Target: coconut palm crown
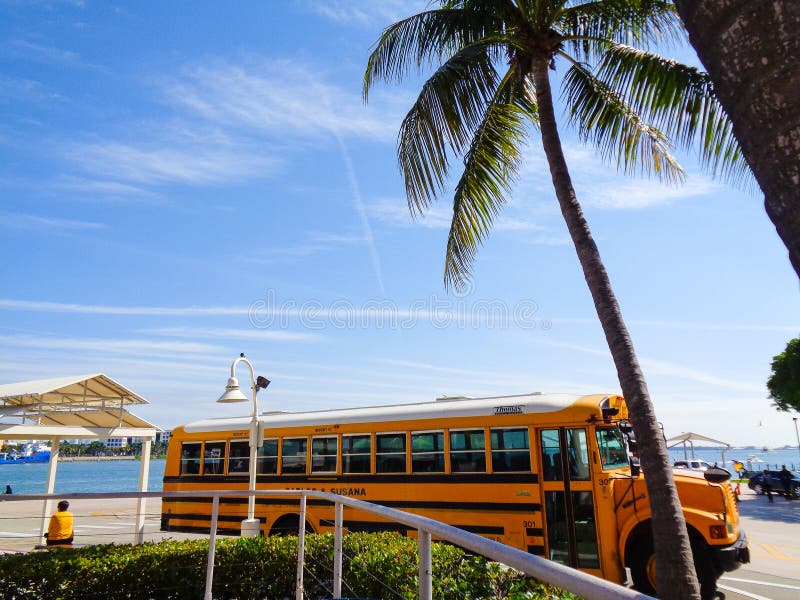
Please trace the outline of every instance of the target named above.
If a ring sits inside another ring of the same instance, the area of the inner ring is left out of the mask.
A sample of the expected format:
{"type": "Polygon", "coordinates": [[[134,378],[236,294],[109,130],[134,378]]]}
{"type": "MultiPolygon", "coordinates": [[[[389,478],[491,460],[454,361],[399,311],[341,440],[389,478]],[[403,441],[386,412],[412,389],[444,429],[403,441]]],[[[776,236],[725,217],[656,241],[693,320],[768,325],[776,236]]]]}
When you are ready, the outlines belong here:
{"type": "MultiPolygon", "coordinates": [[[[561,80],[568,125],[576,128],[582,140],[595,145],[601,156],[628,173],[644,173],[671,183],[681,182],[685,173],[671,153],[673,145],[697,148],[702,162],[717,174],[736,180],[747,171],[725,114],[714,97],[711,82],[703,72],[653,53],[653,47],[678,41],[684,36],[672,2],[661,0],[443,0],[435,7],[400,21],[385,29],[369,57],[364,79],[364,98],[378,81],[399,81],[407,74],[435,67],[399,129],[398,158],[412,214],[423,213],[446,189],[454,157],[463,157],[463,172],[455,185],[452,220],[445,259],[445,285],[460,288],[470,278],[472,262],[511,190],[531,131],[539,131],[557,198],[595,304],[630,412],[650,495],[657,583],[662,598],[699,598],[689,539],[672,477],[670,461],[639,364],[606,271],[574,191],[560,141],[550,81],[551,71],[567,67],[561,80]]],[[[711,596],[717,584],[706,565],[696,564],[704,599],[711,596]]],[[[636,587],[652,593],[654,585],[640,577],[636,587]]]]}

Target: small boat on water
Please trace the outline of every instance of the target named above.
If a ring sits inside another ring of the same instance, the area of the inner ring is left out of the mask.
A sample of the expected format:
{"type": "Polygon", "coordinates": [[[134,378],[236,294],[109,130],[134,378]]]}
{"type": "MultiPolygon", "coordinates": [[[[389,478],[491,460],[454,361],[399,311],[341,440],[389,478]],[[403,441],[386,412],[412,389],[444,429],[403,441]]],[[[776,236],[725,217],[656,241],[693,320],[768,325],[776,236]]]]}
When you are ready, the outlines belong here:
{"type": "Polygon", "coordinates": [[[26,444],[21,451],[13,451],[6,453],[0,453],[0,465],[5,464],[19,464],[42,463],[47,463],[50,458],[50,448],[43,444],[26,444]]]}

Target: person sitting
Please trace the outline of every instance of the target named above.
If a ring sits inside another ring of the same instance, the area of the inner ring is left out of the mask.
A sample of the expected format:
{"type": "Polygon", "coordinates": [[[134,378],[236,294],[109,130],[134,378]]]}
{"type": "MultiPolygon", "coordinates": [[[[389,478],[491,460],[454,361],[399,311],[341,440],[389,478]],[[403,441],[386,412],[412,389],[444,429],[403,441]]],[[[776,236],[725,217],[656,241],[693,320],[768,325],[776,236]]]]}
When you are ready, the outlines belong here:
{"type": "Polygon", "coordinates": [[[69,501],[63,500],[57,504],[58,511],[52,515],[49,523],[48,532],[44,535],[47,539],[47,546],[71,545],[73,541],[73,514],[68,511],[69,505],[69,501]]]}

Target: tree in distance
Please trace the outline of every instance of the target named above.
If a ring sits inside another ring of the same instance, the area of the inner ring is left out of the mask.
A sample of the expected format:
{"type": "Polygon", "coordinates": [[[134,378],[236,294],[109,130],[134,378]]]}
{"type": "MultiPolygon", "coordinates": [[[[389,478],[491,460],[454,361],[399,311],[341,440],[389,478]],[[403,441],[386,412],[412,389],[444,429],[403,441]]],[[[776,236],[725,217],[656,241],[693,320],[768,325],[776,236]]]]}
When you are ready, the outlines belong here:
{"type": "Polygon", "coordinates": [[[794,338],[788,342],[785,351],[773,358],[771,366],[772,373],[767,382],[767,387],[770,393],[769,397],[779,411],[788,411],[792,410],[800,412],[800,338],[794,338]]]}
{"type": "MultiPolygon", "coordinates": [[[[470,277],[473,260],[507,198],[521,163],[528,133],[539,132],[558,202],[574,245],[615,365],[637,439],[651,507],[659,596],[679,600],[700,598],[689,538],[675,487],[669,457],[640,366],[607,273],[574,190],[559,136],[549,72],[564,64],[563,89],[569,124],[576,128],[583,141],[595,144],[602,156],[627,173],[643,172],[669,182],[681,182],[684,172],[671,153],[670,138],[685,148],[696,144],[702,161],[715,171],[735,178],[747,168],[706,74],[652,52],[655,45],[685,39],[672,2],[660,0],[440,0],[439,6],[399,21],[384,30],[369,57],[364,80],[364,98],[378,81],[398,81],[410,72],[436,66],[404,120],[398,134],[398,159],[412,216],[424,212],[446,189],[452,157],[463,156],[463,169],[454,189],[452,220],[447,245],[444,275],[446,287],[462,287],[470,277]]],[[[716,579],[706,576],[701,582],[703,599],[713,597],[716,579]]],[[[645,576],[634,583],[644,591],[654,591],[645,576]]]]}

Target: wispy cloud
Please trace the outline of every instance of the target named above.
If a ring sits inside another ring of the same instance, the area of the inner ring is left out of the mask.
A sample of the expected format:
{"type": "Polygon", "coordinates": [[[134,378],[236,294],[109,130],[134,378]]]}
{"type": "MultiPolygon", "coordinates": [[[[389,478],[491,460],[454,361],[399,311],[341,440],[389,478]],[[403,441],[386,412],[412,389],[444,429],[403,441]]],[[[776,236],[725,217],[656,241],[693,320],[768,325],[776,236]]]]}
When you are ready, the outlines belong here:
{"type": "Polygon", "coordinates": [[[273,264],[279,262],[284,262],[299,258],[303,258],[348,247],[367,244],[369,240],[363,235],[347,235],[315,232],[310,234],[305,241],[297,245],[272,248],[263,250],[254,255],[243,258],[243,262],[258,264],[273,264]]]}
{"type": "Polygon", "coordinates": [[[387,26],[394,22],[423,10],[430,4],[429,0],[381,0],[377,2],[373,0],[326,0],[305,3],[309,10],[325,18],[340,24],[350,24],[358,26],[387,26]]]}
{"type": "Polygon", "coordinates": [[[9,47],[12,55],[42,63],[58,65],[65,67],[102,70],[102,67],[88,62],[82,58],[80,54],[76,52],[23,39],[17,39],[10,42],[9,47]]]}
{"type": "Polygon", "coordinates": [[[0,227],[8,227],[18,229],[33,230],[40,231],[42,230],[61,231],[96,230],[106,228],[105,224],[94,222],[43,216],[31,214],[14,212],[0,212],[0,227]]]}
{"type": "Polygon", "coordinates": [[[143,340],[88,338],[57,338],[26,335],[0,335],[0,343],[15,347],[24,347],[44,349],[67,349],[73,351],[92,351],[147,355],[155,352],[202,353],[220,351],[220,347],[207,344],[192,342],[169,342],[157,340],[143,340]]]}
{"type": "Polygon", "coordinates": [[[247,316],[250,312],[250,307],[174,307],[112,306],[45,302],[7,299],[0,299],[0,309],[36,312],[105,315],[150,316],[185,316],[189,317],[208,316],[247,316]]]}
{"type": "Polygon", "coordinates": [[[52,183],[55,189],[72,191],[84,194],[93,200],[100,201],[112,200],[122,202],[133,200],[152,200],[160,197],[157,193],[147,190],[142,187],[111,180],[90,179],[71,176],[64,176],[52,183]]]}
{"type": "MultiPolygon", "coordinates": [[[[743,331],[766,332],[780,332],[795,333],[800,330],[800,324],[778,325],[751,323],[711,323],[675,321],[631,319],[626,319],[626,323],[633,326],[650,327],[660,329],[669,329],[699,331],[719,331],[734,332],[743,331]]],[[[587,324],[597,324],[597,318],[583,318],[555,317],[550,319],[553,323],[582,325],[587,324]]]]}
{"type": "Polygon", "coordinates": [[[139,143],[103,142],[76,144],[68,154],[86,171],[103,177],[144,184],[159,184],[176,182],[193,185],[217,184],[246,177],[251,178],[263,177],[273,173],[280,161],[241,144],[234,144],[228,147],[203,143],[194,143],[181,139],[173,139],[139,143]]]}
{"type": "Polygon", "coordinates": [[[631,180],[614,185],[587,185],[582,194],[584,205],[609,210],[632,210],[643,209],[659,205],[668,204],[684,199],[711,194],[720,190],[721,185],[703,177],[695,177],[680,186],[668,186],[654,181],[642,180],[631,180]]]}
{"type": "Polygon", "coordinates": [[[280,341],[318,341],[322,338],[318,334],[256,329],[208,328],[176,327],[158,328],[143,330],[143,333],[174,337],[194,339],[199,338],[267,340],[280,341]]]}
{"type": "Polygon", "coordinates": [[[337,132],[344,136],[393,141],[402,115],[401,100],[387,94],[380,96],[368,106],[364,106],[357,88],[347,91],[324,80],[325,75],[313,68],[294,61],[285,61],[251,56],[248,60],[233,64],[223,61],[212,61],[186,68],[179,76],[160,82],[168,103],[191,112],[211,123],[267,134],[280,134],[290,132],[292,136],[307,140],[337,132]]]}
{"type": "Polygon", "coordinates": [[[7,99],[15,101],[25,100],[29,102],[49,102],[62,100],[63,96],[53,91],[40,82],[34,80],[2,76],[0,79],[0,100],[7,99]]]}
{"type": "MultiPolygon", "coordinates": [[[[687,181],[680,185],[667,185],[657,180],[624,175],[603,162],[593,147],[565,140],[563,146],[565,155],[579,200],[583,206],[603,210],[641,210],[701,196],[719,191],[723,186],[704,175],[693,172],[689,173],[687,181]]],[[[525,152],[526,157],[512,195],[514,204],[523,214],[556,216],[560,215],[545,157],[539,141],[533,138],[525,152]]]]}
{"type": "MultiPolygon", "coordinates": [[[[690,367],[666,361],[639,356],[639,362],[648,375],[653,375],[675,377],[726,389],[759,394],[763,392],[763,386],[758,386],[724,377],[720,377],[713,374],[690,367]]],[[[611,360],[611,355],[608,350],[589,347],[574,344],[552,341],[543,342],[551,346],[593,355],[611,360]]]]}
{"type": "Polygon", "coordinates": [[[396,94],[377,95],[371,106],[364,106],[357,88],[348,91],[325,81],[325,75],[296,61],[268,59],[261,56],[249,56],[234,64],[219,59],[188,66],[178,74],[152,81],[157,93],[174,117],[146,123],[137,123],[135,141],[108,135],[98,139],[73,142],[64,146],[63,154],[90,176],[86,181],[96,180],[106,186],[117,183],[119,193],[133,193],[138,189],[172,183],[201,186],[273,176],[282,167],[287,148],[300,149],[328,138],[330,143],[336,143],[336,136],[393,142],[405,102],[396,94]]]}
{"type": "MultiPolygon", "coordinates": [[[[411,216],[404,199],[385,199],[370,203],[366,208],[371,217],[378,222],[394,227],[417,227],[448,230],[451,225],[452,213],[446,202],[441,202],[426,209],[423,215],[411,216]]],[[[540,246],[560,246],[573,244],[567,234],[551,230],[541,222],[546,221],[539,215],[525,216],[525,211],[521,211],[515,204],[504,207],[504,213],[497,217],[492,227],[493,232],[504,232],[516,234],[518,239],[526,244],[540,246]]]]}

